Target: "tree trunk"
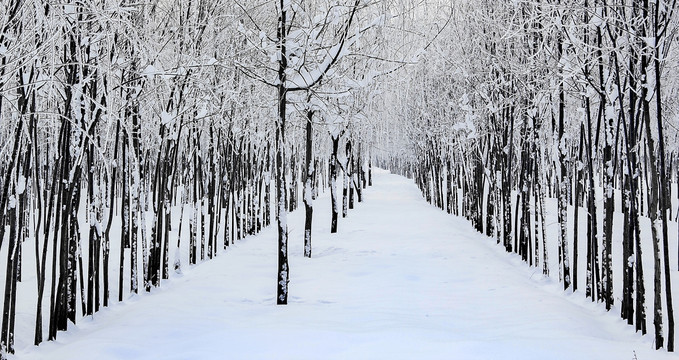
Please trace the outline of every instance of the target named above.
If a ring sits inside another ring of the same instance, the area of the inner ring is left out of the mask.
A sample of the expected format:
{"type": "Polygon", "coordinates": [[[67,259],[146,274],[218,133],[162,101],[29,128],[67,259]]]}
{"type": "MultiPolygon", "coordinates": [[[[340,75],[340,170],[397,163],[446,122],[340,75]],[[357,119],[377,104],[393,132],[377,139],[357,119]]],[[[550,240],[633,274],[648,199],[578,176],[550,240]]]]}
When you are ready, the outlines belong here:
{"type": "MultiPolygon", "coordinates": [[[[569,182],[568,178],[567,169],[566,147],[564,135],[565,116],[564,112],[565,104],[565,96],[563,80],[559,82],[558,91],[558,126],[557,143],[559,162],[558,211],[558,221],[560,225],[559,240],[561,270],[563,274],[563,280],[564,290],[568,289],[571,283],[570,272],[570,266],[568,248],[567,224],[568,214],[567,208],[568,202],[568,186],[569,182]]],[[[560,59],[563,53],[563,40],[559,38],[557,46],[557,57],[560,59]]],[[[559,67],[559,74],[563,76],[563,69],[559,67]]]]}
{"type": "Polygon", "coordinates": [[[339,141],[339,136],[332,136],[332,152],[330,160],[330,183],[332,216],[331,219],[331,233],[337,233],[337,226],[339,211],[339,206],[337,196],[337,167],[338,161],[337,156],[339,141]]]}
{"type": "Polygon", "coordinates": [[[305,160],[305,171],[303,200],[305,205],[305,221],[304,244],[304,256],[310,258],[312,249],[311,244],[312,218],[313,214],[312,191],[313,193],[312,182],[314,176],[315,168],[314,170],[312,159],[313,154],[312,153],[313,130],[312,126],[313,110],[307,110],[306,135],[305,160]]]}
{"type": "Polygon", "coordinates": [[[277,172],[276,185],[277,213],[278,243],[278,269],[277,292],[277,305],[286,305],[288,300],[289,267],[288,266],[288,235],[287,224],[286,201],[285,197],[287,189],[285,173],[285,131],[287,98],[286,77],[287,64],[286,39],[288,30],[286,16],[286,9],[285,0],[280,0],[280,14],[278,28],[278,37],[280,56],[278,62],[278,83],[277,87],[278,99],[278,120],[276,123],[276,164],[277,172]]]}
{"type": "MultiPolygon", "coordinates": [[[[671,271],[670,266],[668,236],[668,218],[667,209],[671,207],[669,192],[671,185],[670,181],[667,177],[667,171],[665,161],[666,155],[663,128],[663,121],[661,81],[660,44],[661,37],[660,33],[659,14],[660,9],[656,3],[654,17],[655,21],[654,32],[655,43],[654,52],[655,84],[656,114],[658,134],[658,146],[660,170],[660,185],[659,190],[660,204],[660,218],[662,229],[662,236],[663,246],[666,298],[668,322],[667,349],[670,353],[674,351],[674,319],[672,293],[671,271]]],[[[648,1],[645,0],[645,9],[648,9],[648,1]]],[[[645,128],[649,128],[650,118],[645,128]]]]}

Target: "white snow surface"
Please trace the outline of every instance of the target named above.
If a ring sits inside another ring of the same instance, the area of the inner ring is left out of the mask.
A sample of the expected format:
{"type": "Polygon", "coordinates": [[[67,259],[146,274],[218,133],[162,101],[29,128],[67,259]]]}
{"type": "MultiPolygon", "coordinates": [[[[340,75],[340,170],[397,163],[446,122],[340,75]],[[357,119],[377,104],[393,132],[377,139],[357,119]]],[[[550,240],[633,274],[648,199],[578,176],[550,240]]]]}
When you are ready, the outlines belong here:
{"type": "Polygon", "coordinates": [[[652,336],[641,337],[619,319],[616,309],[608,314],[601,304],[593,304],[581,293],[563,292],[559,283],[543,277],[539,269],[526,266],[517,256],[505,253],[494,241],[475,232],[466,220],[446,214],[426,203],[411,180],[377,170],[374,174],[374,186],[364,191],[364,202],[358,203],[346,219],[339,218],[338,234],[329,234],[330,210],[329,190],[315,201],[312,259],[303,258],[303,210],[290,214],[288,225],[290,232],[290,297],[288,306],[275,306],[277,237],[273,227],[237,243],[211,260],[192,267],[184,266],[182,274],[175,274],[152,294],[132,296],[113,306],[79,322],[55,340],[36,347],[30,345],[31,336],[17,345],[17,353],[9,359],[443,359],[672,359],[675,355],[653,350],[652,336]]]}

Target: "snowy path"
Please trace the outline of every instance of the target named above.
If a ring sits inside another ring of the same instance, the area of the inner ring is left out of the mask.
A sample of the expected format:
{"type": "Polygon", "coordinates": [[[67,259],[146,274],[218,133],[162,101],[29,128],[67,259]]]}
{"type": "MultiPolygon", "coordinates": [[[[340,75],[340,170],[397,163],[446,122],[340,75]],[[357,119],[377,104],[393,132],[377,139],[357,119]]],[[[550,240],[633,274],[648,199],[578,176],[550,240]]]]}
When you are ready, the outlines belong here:
{"type": "Polygon", "coordinates": [[[59,334],[59,341],[17,350],[15,359],[405,359],[635,359],[670,359],[674,356],[652,349],[651,338],[638,336],[620,320],[577,295],[564,295],[555,282],[542,278],[538,270],[524,265],[515,257],[506,254],[490,240],[475,233],[467,222],[439,211],[423,201],[411,181],[390,174],[377,173],[374,186],[366,191],[364,202],[340,221],[338,234],[329,235],[329,202],[327,192],[316,201],[312,260],[302,257],[303,214],[300,210],[290,216],[291,260],[290,305],[275,306],[275,235],[272,228],[240,242],[214,259],[191,269],[163,284],[163,288],[151,295],[138,296],[97,314],[94,319],[83,319],[74,330],[59,334]]]}

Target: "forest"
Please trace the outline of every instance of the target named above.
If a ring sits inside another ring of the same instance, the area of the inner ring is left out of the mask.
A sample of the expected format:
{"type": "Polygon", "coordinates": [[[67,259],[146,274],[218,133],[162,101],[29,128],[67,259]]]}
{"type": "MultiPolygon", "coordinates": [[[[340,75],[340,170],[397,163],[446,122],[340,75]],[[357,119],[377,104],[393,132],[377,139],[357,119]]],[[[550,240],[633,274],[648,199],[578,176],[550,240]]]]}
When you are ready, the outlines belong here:
{"type": "Polygon", "coordinates": [[[342,232],[342,222],[370,188],[374,169],[381,168],[411,178],[429,203],[447,213],[467,219],[476,230],[559,284],[565,293],[578,292],[624,320],[636,332],[651,336],[655,350],[675,351],[673,286],[679,271],[679,71],[679,52],[675,43],[679,22],[675,0],[152,0],[77,0],[55,1],[6,0],[0,4],[0,262],[3,306],[0,342],[2,358],[15,352],[15,343],[39,345],[116,302],[159,288],[173,276],[224,253],[240,240],[274,226],[277,238],[277,277],[270,279],[276,305],[285,305],[296,289],[290,283],[289,242],[303,242],[304,257],[313,259],[312,232],[314,205],[320,192],[330,191],[331,233],[342,232]],[[289,237],[288,215],[299,208],[305,216],[303,238],[289,237]],[[31,329],[32,338],[15,338],[16,328],[31,329]]]}

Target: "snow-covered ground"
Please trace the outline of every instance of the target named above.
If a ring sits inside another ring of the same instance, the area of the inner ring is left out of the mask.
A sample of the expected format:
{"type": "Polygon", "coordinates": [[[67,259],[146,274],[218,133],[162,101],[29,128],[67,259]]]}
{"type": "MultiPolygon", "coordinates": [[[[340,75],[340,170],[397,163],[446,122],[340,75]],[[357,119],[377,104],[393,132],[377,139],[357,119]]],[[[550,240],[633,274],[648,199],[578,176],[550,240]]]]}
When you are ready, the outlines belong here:
{"type": "Polygon", "coordinates": [[[542,277],[540,269],[527,267],[516,255],[507,254],[494,241],[476,233],[468,222],[446,214],[426,203],[411,180],[379,171],[374,176],[374,186],[365,190],[365,200],[339,222],[339,234],[329,234],[330,216],[328,192],[315,201],[312,259],[303,258],[303,210],[289,215],[291,268],[290,301],[287,306],[275,306],[276,238],[273,228],[241,241],[219,256],[174,276],[151,294],[131,297],[80,322],[65,333],[59,333],[58,340],[35,347],[23,341],[18,346],[14,359],[412,359],[674,359],[675,355],[653,350],[652,336],[641,337],[620,320],[617,313],[606,313],[602,305],[587,301],[580,290],[577,294],[564,293],[556,281],[542,277]]]}

